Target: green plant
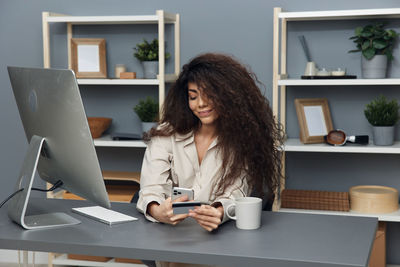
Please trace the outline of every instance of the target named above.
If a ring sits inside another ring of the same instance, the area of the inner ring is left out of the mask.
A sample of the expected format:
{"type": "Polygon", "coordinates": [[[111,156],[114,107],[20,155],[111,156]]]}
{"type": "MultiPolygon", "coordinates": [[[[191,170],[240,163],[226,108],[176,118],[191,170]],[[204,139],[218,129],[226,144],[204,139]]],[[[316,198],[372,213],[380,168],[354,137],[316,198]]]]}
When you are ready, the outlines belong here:
{"type": "MultiPolygon", "coordinates": [[[[154,39],[150,44],[146,39],[143,39],[143,42],[138,44],[134,48],[135,51],[133,55],[140,61],[157,61],[159,58],[159,54],[158,39],[154,39]]],[[[165,53],[165,59],[167,59],[170,57],[170,53],[165,53]]]]}
{"type": "Polygon", "coordinates": [[[157,102],[152,97],[148,97],[144,100],[140,100],[138,104],[133,108],[143,123],[144,122],[155,122],[158,120],[159,106],[157,102]]]}
{"type": "Polygon", "coordinates": [[[364,113],[369,123],[374,126],[391,126],[395,125],[399,118],[398,109],[399,111],[399,106],[397,100],[393,100],[388,102],[385,96],[381,95],[366,105],[366,110],[365,108],[364,113]]]}
{"type": "Polygon", "coordinates": [[[383,23],[377,23],[373,25],[367,25],[364,27],[357,27],[355,30],[355,36],[350,37],[350,40],[353,40],[354,44],[355,42],[358,49],[349,51],[349,53],[354,52],[361,52],[364,57],[369,60],[376,55],[386,55],[389,61],[393,59],[392,51],[396,40],[398,35],[395,31],[390,29],[386,31],[383,27],[386,25],[383,23]]]}

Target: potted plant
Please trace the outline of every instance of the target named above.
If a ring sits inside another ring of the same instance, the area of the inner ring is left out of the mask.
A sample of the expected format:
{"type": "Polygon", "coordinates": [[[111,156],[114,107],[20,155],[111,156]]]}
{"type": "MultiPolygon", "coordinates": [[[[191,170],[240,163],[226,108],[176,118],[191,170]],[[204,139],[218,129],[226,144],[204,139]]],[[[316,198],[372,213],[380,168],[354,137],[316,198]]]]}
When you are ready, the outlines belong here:
{"type": "Polygon", "coordinates": [[[387,101],[386,97],[382,95],[366,105],[366,110],[365,108],[364,113],[368,121],[373,127],[373,140],[375,145],[392,145],[394,142],[394,134],[395,128],[394,126],[397,122],[399,118],[398,109],[399,111],[399,106],[397,100],[387,101]]]}
{"type": "MultiPolygon", "coordinates": [[[[143,39],[143,42],[138,44],[134,48],[134,55],[138,60],[142,62],[143,70],[144,74],[144,78],[152,79],[156,78],[158,71],[159,50],[159,46],[158,39],[154,39],[150,44],[146,39],[143,39]]],[[[169,53],[165,53],[165,59],[169,59],[170,55],[169,53]]]]}
{"type": "Polygon", "coordinates": [[[357,27],[355,30],[355,35],[349,38],[356,44],[357,49],[348,52],[361,52],[362,78],[385,78],[386,76],[387,62],[393,59],[392,51],[398,36],[398,35],[393,29],[384,29],[385,23],[377,23],[373,25],[369,24],[364,27],[357,27]]]}
{"type": "Polygon", "coordinates": [[[159,110],[159,106],[157,102],[153,98],[149,96],[144,100],[140,100],[138,104],[133,108],[136,113],[141,120],[142,122],[142,131],[145,132],[149,131],[150,129],[156,125],[157,125],[159,110]]]}

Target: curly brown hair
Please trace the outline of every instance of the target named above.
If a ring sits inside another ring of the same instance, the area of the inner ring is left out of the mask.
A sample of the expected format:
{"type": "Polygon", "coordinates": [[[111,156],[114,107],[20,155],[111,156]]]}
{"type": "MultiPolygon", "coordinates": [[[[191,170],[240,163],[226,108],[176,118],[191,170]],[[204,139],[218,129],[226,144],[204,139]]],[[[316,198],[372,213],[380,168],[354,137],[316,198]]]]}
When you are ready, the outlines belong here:
{"type": "Polygon", "coordinates": [[[154,136],[169,136],[176,133],[185,134],[198,129],[201,122],[193,113],[189,107],[188,100],[188,83],[192,82],[198,85],[212,102],[218,116],[216,123],[219,153],[222,153],[222,169],[221,176],[216,185],[215,196],[222,195],[229,186],[233,184],[245,171],[247,182],[257,196],[263,197],[267,189],[270,196],[274,193],[279,183],[281,162],[281,155],[279,148],[282,143],[282,137],[281,130],[275,122],[268,100],[263,96],[257,83],[261,84],[255,75],[231,56],[221,54],[207,53],[193,58],[188,64],[184,65],[183,69],[175,83],[171,87],[164,102],[160,124],[164,124],[168,127],[153,128],[146,137],[147,141],[154,136]]]}

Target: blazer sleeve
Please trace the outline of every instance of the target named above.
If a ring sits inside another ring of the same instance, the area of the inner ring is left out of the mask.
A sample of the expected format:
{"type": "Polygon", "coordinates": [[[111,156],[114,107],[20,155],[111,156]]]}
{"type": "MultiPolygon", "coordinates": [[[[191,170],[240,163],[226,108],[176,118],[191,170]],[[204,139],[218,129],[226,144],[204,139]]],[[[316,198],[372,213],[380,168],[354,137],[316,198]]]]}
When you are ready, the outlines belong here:
{"type": "Polygon", "coordinates": [[[147,207],[149,203],[156,202],[160,204],[171,195],[172,182],[170,173],[171,171],[172,151],[170,138],[166,137],[155,137],[148,143],[143,160],[141,172],[139,198],[137,204],[137,209],[144,214],[147,219],[154,222],[158,221],[147,213],[147,207]]]}

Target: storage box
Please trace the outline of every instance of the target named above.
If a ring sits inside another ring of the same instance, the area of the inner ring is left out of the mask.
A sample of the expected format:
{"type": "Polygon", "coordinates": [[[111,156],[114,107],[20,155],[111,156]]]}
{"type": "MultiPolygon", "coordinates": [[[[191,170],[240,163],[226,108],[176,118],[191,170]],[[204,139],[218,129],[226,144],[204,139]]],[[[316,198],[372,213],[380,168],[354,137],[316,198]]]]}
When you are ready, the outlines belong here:
{"type": "Polygon", "coordinates": [[[68,259],[81,260],[93,261],[102,262],[106,262],[112,259],[111,257],[95,256],[84,255],[76,254],[68,254],[68,259]]]}
{"type": "Polygon", "coordinates": [[[115,262],[122,263],[127,263],[138,264],[142,264],[144,263],[140,260],[135,259],[119,258],[115,258],[115,262]]]}
{"type": "Polygon", "coordinates": [[[120,75],[120,79],[136,79],[136,72],[121,72],[120,75]]]}
{"type": "Polygon", "coordinates": [[[350,207],[349,200],[349,196],[348,192],[333,192],[329,191],[307,190],[284,189],[281,196],[281,208],[305,209],[318,210],[348,211],[349,211],[350,207]]]}
{"type": "Polygon", "coordinates": [[[362,213],[372,213],[376,214],[387,213],[393,212],[398,210],[398,199],[399,197],[397,189],[385,186],[369,185],[362,185],[358,186],[350,187],[350,202],[351,210],[362,213]]]}
{"type": "Polygon", "coordinates": [[[369,266],[370,267],[385,267],[386,265],[386,223],[384,222],[379,222],[379,225],[377,230],[375,239],[372,250],[370,255],[369,266]]]}

